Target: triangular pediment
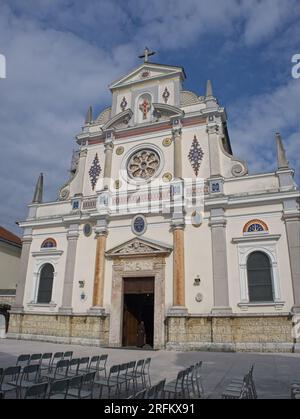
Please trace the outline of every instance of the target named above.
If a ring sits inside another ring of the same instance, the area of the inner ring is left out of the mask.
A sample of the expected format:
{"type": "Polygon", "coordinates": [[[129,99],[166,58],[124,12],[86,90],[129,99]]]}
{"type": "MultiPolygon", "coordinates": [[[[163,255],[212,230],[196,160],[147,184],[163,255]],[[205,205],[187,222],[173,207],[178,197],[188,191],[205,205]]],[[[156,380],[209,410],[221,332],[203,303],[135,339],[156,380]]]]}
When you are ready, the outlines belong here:
{"type": "Polygon", "coordinates": [[[154,80],[169,77],[179,76],[183,80],[185,79],[185,75],[184,70],[182,67],[162,65],[158,64],[150,63],[143,63],[128,74],[113,82],[109,87],[112,90],[120,88],[126,86],[147,81],[150,80],[154,80]]]}
{"type": "Polygon", "coordinates": [[[173,250],[172,246],[155,241],[143,238],[136,237],[126,242],[121,244],[105,253],[108,258],[142,257],[147,256],[166,256],[170,254],[173,250]]]}

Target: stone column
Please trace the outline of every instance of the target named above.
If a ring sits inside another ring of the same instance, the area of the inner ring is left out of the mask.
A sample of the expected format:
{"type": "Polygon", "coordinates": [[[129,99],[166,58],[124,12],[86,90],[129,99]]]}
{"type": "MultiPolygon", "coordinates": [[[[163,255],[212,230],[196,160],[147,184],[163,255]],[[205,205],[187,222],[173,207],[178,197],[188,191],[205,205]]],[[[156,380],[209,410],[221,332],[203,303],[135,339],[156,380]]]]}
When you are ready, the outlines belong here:
{"type": "Polygon", "coordinates": [[[114,147],[113,143],[111,139],[107,139],[105,143],[105,158],[104,173],[103,178],[104,176],[104,188],[107,189],[108,189],[110,183],[112,166],[113,149],[114,147]]]}
{"type": "Polygon", "coordinates": [[[182,178],[182,132],[181,128],[174,128],[172,131],[173,138],[174,144],[174,178],[182,178]]]}
{"type": "Polygon", "coordinates": [[[106,244],[108,232],[107,227],[107,220],[98,220],[96,228],[96,237],[97,243],[96,247],[95,268],[94,278],[93,299],[93,305],[89,312],[92,314],[104,315],[103,301],[104,293],[105,269],[105,258],[106,244]]]}
{"type": "Polygon", "coordinates": [[[72,307],[73,287],[76,259],[77,244],[79,235],[78,229],[80,227],[76,224],[72,225],[71,224],[67,233],[67,239],[68,241],[66,257],[65,273],[63,290],[62,305],[59,309],[59,312],[66,314],[71,314],[73,310],[72,307]]]}
{"type": "Polygon", "coordinates": [[[185,307],[185,271],[184,248],[184,227],[180,226],[177,226],[173,228],[174,245],[173,258],[173,275],[174,281],[173,296],[174,306],[181,307],[185,307]]]}
{"type": "Polygon", "coordinates": [[[223,209],[212,209],[210,222],[212,242],[213,279],[214,297],[214,307],[212,310],[213,313],[229,313],[232,311],[229,304],[228,272],[227,259],[226,225],[226,221],[223,209]]]}
{"type": "Polygon", "coordinates": [[[293,213],[285,213],[283,217],[286,227],[287,239],[289,252],[289,256],[291,269],[292,281],[294,297],[294,306],[291,311],[295,313],[300,313],[300,218],[299,209],[293,213]]]}
{"type": "Polygon", "coordinates": [[[25,231],[22,240],[22,250],[20,264],[20,272],[17,284],[15,301],[12,306],[12,312],[16,312],[23,311],[24,297],[27,273],[30,254],[30,250],[32,241],[32,233],[31,229],[27,233],[25,229],[25,231]]]}

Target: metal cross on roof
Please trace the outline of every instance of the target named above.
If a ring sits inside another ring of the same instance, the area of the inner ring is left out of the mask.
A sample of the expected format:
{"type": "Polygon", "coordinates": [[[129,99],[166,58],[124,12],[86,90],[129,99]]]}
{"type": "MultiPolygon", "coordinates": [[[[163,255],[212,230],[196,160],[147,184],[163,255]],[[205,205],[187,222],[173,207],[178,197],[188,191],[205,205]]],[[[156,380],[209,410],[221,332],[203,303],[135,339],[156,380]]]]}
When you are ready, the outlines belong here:
{"type": "Polygon", "coordinates": [[[144,62],[148,62],[149,61],[149,57],[157,53],[153,51],[150,51],[148,47],[145,47],[144,52],[143,54],[138,57],[140,58],[144,58],[144,62]]]}

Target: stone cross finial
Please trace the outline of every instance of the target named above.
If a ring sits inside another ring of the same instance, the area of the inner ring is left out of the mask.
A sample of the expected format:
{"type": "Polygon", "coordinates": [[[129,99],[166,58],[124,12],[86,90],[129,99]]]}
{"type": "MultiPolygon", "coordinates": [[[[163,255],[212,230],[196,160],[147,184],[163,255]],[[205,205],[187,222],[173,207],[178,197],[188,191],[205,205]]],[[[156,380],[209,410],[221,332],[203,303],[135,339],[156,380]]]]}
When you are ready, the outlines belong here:
{"type": "Polygon", "coordinates": [[[150,51],[148,47],[145,47],[144,52],[143,54],[138,57],[140,58],[144,58],[144,61],[145,63],[149,61],[149,57],[155,54],[157,52],[151,51],[150,51]]]}

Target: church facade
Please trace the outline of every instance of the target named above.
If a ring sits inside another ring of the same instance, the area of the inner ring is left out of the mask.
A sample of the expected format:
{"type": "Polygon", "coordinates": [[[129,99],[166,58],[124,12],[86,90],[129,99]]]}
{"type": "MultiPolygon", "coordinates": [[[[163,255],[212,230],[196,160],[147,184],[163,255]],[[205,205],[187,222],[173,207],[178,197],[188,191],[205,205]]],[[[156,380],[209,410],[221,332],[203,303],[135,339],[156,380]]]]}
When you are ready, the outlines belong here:
{"type": "Polygon", "coordinates": [[[95,118],[90,107],[84,126],[76,138],[79,148],[74,157],[69,181],[61,187],[57,201],[46,203],[42,202],[43,178],[39,178],[27,219],[19,224],[24,229],[20,276],[15,301],[11,313],[9,337],[116,347],[136,347],[142,339],[138,332],[143,324],[143,346],[156,348],[214,350],[297,351],[300,347],[299,337],[294,333],[300,307],[300,239],[299,190],[288,162],[281,137],[277,134],[273,145],[278,149],[274,172],[250,175],[246,163],[234,156],[228,132],[226,110],[219,104],[209,81],[204,96],[184,90],[185,73],[183,68],[149,62],[146,49],[143,64],[111,84],[112,104],[95,118]]]}

